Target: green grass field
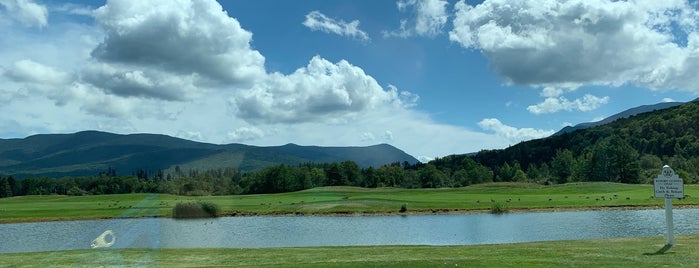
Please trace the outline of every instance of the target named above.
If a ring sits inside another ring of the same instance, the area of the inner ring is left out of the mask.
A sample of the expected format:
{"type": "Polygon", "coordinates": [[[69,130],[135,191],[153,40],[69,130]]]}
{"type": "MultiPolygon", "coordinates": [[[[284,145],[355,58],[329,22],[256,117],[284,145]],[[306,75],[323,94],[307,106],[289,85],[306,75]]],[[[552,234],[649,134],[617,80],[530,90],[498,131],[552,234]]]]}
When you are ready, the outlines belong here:
{"type": "MultiPolygon", "coordinates": [[[[179,202],[198,200],[216,203],[228,215],[251,215],[297,214],[396,213],[404,203],[410,213],[454,213],[487,212],[494,203],[504,204],[511,210],[599,209],[621,207],[662,207],[664,200],[652,198],[653,185],[630,185],[610,183],[585,183],[548,186],[529,184],[495,183],[452,189],[404,189],[390,188],[368,189],[349,187],[325,187],[290,193],[261,195],[190,197],[158,194],[136,194],[89,196],[26,196],[0,199],[0,223],[34,221],[155,216],[171,216],[172,208],[179,202]]],[[[216,267],[225,266],[250,267],[521,267],[695,267],[699,261],[699,235],[676,236],[676,246],[663,254],[653,254],[665,244],[665,237],[655,237],[523,243],[496,245],[456,246],[396,246],[245,249],[109,249],[0,254],[0,266],[15,267],[138,267],[147,266],[174,267],[216,267]]],[[[673,201],[678,206],[699,206],[699,185],[687,185],[685,189],[686,199],[673,201]]]]}
{"type": "Polygon", "coordinates": [[[664,237],[626,238],[614,239],[542,242],[492,245],[458,246],[391,246],[347,247],[274,248],[262,249],[127,249],[83,250],[25,253],[0,254],[0,266],[15,267],[223,267],[423,267],[696,267],[699,262],[699,234],[689,236],[677,236],[675,246],[663,254],[655,254],[665,243],[664,237]]]}
{"type": "MultiPolygon", "coordinates": [[[[663,200],[653,198],[653,185],[631,185],[611,183],[583,183],[548,186],[532,184],[494,183],[458,188],[430,189],[414,189],[384,188],[372,189],[349,187],[324,187],[289,193],[257,195],[217,196],[206,196],[196,197],[159,194],[138,194],[79,196],[25,196],[0,199],[0,223],[15,222],[104,218],[124,217],[171,216],[173,207],[179,202],[197,200],[213,202],[220,207],[224,215],[316,214],[397,213],[404,203],[409,213],[452,213],[487,212],[495,202],[502,204],[511,210],[536,210],[579,209],[625,207],[663,207],[663,200]]],[[[686,185],[685,189],[686,199],[673,201],[678,206],[699,205],[699,185],[686,185]]]]}

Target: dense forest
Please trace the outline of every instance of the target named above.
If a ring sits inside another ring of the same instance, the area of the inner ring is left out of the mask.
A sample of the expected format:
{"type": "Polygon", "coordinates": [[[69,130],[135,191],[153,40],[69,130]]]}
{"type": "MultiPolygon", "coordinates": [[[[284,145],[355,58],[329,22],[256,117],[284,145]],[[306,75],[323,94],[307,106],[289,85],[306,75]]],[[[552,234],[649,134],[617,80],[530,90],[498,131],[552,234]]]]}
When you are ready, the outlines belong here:
{"type": "MultiPolygon", "coordinates": [[[[289,166],[282,164],[265,168],[255,172],[242,173],[232,168],[207,170],[203,171],[193,170],[184,171],[178,168],[172,173],[139,171],[129,176],[117,176],[113,169],[95,176],[84,177],[38,178],[15,179],[11,177],[0,178],[0,197],[31,195],[61,194],[66,195],[112,194],[142,192],[165,193],[184,195],[220,195],[288,192],[322,186],[396,187],[416,188],[423,187],[452,187],[482,182],[465,180],[457,182],[451,181],[432,165],[412,165],[407,162],[376,167],[361,168],[352,160],[337,163],[317,164],[306,164],[295,166],[289,166]]],[[[484,174],[476,176],[463,176],[473,178],[485,178],[492,177],[492,173],[482,167],[484,174]]]]}
{"type": "Polygon", "coordinates": [[[493,170],[497,180],[511,180],[509,169],[516,165],[525,170],[529,178],[547,179],[560,183],[572,181],[608,181],[628,183],[647,183],[656,176],[661,166],[667,164],[674,168],[687,184],[698,181],[699,166],[699,99],[683,105],[617,120],[605,125],[541,139],[523,142],[502,150],[481,151],[473,157],[476,161],[493,170]]]}
{"type": "Polygon", "coordinates": [[[436,159],[425,164],[395,163],[376,168],[370,167],[362,168],[353,161],[320,164],[312,163],[290,166],[282,164],[244,173],[232,168],[201,170],[183,170],[177,167],[170,172],[138,170],[129,176],[117,176],[115,170],[111,168],[95,176],[79,177],[17,179],[10,177],[0,177],[0,197],[55,194],[74,195],[131,193],[138,192],[168,193],[182,195],[219,195],[286,192],[325,186],[392,187],[419,188],[458,187],[487,182],[511,181],[550,184],[584,181],[603,181],[627,183],[650,183],[657,175],[664,164],[671,165],[686,183],[699,182],[699,99],[683,105],[617,120],[605,125],[541,139],[524,142],[501,150],[485,150],[473,155],[453,155],[436,159]]]}

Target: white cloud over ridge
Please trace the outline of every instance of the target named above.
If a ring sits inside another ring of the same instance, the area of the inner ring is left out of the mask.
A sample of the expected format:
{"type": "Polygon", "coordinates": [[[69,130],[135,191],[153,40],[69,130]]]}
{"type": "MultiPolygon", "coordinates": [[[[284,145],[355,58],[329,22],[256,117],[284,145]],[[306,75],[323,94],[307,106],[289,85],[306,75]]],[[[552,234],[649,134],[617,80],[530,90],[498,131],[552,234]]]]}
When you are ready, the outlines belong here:
{"type": "Polygon", "coordinates": [[[652,89],[679,89],[699,92],[699,79],[695,74],[699,64],[699,35],[696,31],[699,13],[694,6],[682,0],[668,1],[612,1],[608,0],[536,1],[487,0],[476,6],[471,6],[460,0],[455,6],[456,14],[453,22],[454,28],[449,34],[450,40],[468,48],[480,50],[488,59],[493,70],[505,78],[508,83],[533,86],[596,85],[618,86],[628,83],[652,89]],[[686,45],[681,40],[686,34],[686,45]]]}
{"type": "Polygon", "coordinates": [[[12,18],[20,22],[27,27],[35,27],[42,28],[48,25],[48,9],[43,5],[35,3],[30,0],[0,0],[0,6],[6,8],[4,12],[0,10],[0,15],[4,15],[12,18]]]}
{"type": "Polygon", "coordinates": [[[487,130],[493,131],[495,134],[504,138],[511,143],[516,143],[528,140],[541,138],[548,137],[556,132],[552,130],[545,130],[529,128],[517,128],[503,124],[500,120],[493,118],[488,118],[481,120],[478,124],[482,129],[487,130]]]}
{"type": "Polygon", "coordinates": [[[448,19],[448,16],[446,8],[449,3],[445,0],[399,0],[397,3],[398,10],[403,12],[413,10],[414,18],[401,20],[401,25],[399,30],[389,31],[384,32],[384,37],[395,36],[401,37],[420,36],[435,37],[441,33],[448,19]]]}
{"type": "Polygon", "coordinates": [[[348,22],[331,18],[318,11],[312,11],[305,16],[306,18],[303,25],[314,31],[319,31],[336,34],[342,36],[346,36],[367,42],[371,40],[367,33],[359,29],[360,21],[355,20],[348,22]]]}
{"type": "Polygon", "coordinates": [[[228,133],[227,136],[228,140],[236,142],[241,142],[252,141],[256,140],[265,136],[265,133],[260,129],[256,127],[240,127],[233,131],[228,133]]]}
{"type": "Polygon", "coordinates": [[[539,104],[527,106],[527,110],[534,114],[539,114],[554,113],[562,110],[567,111],[590,111],[596,109],[602,105],[608,103],[610,97],[606,96],[602,98],[587,94],[582,98],[571,101],[564,97],[549,97],[539,104]]]}

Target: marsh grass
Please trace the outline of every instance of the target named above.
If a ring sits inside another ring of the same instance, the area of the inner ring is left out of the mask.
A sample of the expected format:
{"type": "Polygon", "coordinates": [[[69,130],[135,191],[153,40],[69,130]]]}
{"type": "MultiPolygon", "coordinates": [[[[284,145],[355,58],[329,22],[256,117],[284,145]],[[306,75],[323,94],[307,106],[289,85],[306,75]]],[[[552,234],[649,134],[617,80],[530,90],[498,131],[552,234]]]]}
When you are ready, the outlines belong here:
{"type": "Polygon", "coordinates": [[[509,211],[509,207],[505,204],[498,202],[494,202],[496,203],[492,203],[491,206],[490,212],[493,214],[501,214],[508,213],[509,211]]]}
{"type": "Polygon", "coordinates": [[[208,218],[217,217],[220,215],[220,211],[219,206],[211,202],[206,202],[199,201],[195,202],[183,202],[176,204],[172,211],[173,218],[208,218]]]}

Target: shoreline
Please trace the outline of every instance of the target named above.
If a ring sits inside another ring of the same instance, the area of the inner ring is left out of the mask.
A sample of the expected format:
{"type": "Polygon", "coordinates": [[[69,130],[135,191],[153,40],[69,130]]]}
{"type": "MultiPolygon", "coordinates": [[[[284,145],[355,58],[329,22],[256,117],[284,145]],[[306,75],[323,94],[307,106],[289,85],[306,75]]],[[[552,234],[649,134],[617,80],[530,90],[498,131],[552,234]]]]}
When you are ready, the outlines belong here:
{"type": "MultiPolygon", "coordinates": [[[[282,211],[260,212],[230,211],[223,212],[219,217],[266,217],[289,216],[304,216],[311,217],[315,216],[358,217],[383,216],[406,216],[429,215],[446,215],[469,214],[494,214],[499,215],[511,213],[555,212],[580,211],[633,210],[647,210],[664,209],[664,206],[656,205],[621,205],[619,206],[580,206],[529,208],[510,208],[507,212],[501,213],[493,213],[488,209],[447,209],[443,208],[439,209],[409,210],[405,212],[391,211],[364,211],[360,212],[350,211],[305,212],[292,212],[282,211]]],[[[153,218],[169,218],[176,219],[170,216],[151,215],[153,216],[113,217],[69,217],[47,218],[0,219],[0,224],[32,223],[41,222],[70,221],[97,220],[126,219],[153,218]]],[[[682,209],[699,208],[699,204],[678,204],[673,206],[673,209],[682,209]]]]}
{"type": "Polygon", "coordinates": [[[0,253],[5,264],[10,267],[81,267],[114,266],[141,267],[145,266],[164,267],[357,267],[567,267],[695,267],[699,254],[697,247],[699,235],[677,235],[677,243],[666,253],[663,236],[634,237],[546,241],[515,243],[446,246],[438,245],[401,245],[289,247],[269,248],[121,248],[96,250],[92,249],[65,250],[11,253],[0,253]]]}

